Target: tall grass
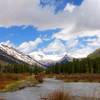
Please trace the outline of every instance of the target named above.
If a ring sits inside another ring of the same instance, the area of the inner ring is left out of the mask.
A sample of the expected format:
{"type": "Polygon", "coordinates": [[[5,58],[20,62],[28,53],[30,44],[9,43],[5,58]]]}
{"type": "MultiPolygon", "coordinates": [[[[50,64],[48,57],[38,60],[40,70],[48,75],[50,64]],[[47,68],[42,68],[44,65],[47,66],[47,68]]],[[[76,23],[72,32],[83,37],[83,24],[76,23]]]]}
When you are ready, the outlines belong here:
{"type": "Polygon", "coordinates": [[[84,97],[80,96],[71,96],[69,92],[65,92],[64,90],[56,90],[52,92],[45,96],[41,97],[41,99],[39,100],[100,100],[100,98],[96,98],[94,94],[95,94],[95,91],[92,97],[88,96],[84,97]]]}
{"type": "Polygon", "coordinates": [[[41,100],[72,100],[70,95],[68,94],[70,93],[66,93],[62,90],[56,90],[46,96],[42,97],[41,96],[41,100]]]}
{"type": "Polygon", "coordinates": [[[43,73],[39,73],[35,75],[35,79],[39,82],[42,83],[43,82],[44,74],[43,73]]]}
{"type": "Polygon", "coordinates": [[[8,74],[2,73],[0,73],[0,90],[4,89],[6,86],[7,85],[20,80],[24,80],[30,75],[26,73],[24,74],[19,74],[11,73],[13,74],[7,73],[8,74]]]}
{"type": "Polygon", "coordinates": [[[100,74],[58,74],[60,75],[55,75],[56,79],[64,80],[66,82],[100,82],[100,74]]]}

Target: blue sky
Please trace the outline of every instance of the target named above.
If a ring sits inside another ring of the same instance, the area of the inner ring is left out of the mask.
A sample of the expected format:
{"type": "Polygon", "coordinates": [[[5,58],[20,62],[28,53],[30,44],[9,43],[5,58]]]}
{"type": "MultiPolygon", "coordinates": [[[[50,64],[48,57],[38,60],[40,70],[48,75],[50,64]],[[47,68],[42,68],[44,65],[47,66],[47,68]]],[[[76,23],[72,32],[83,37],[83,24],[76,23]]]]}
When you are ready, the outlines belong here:
{"type": "Polygon", "coordinates": [[[9,46],[12,46],[21,51],[34,57],[32,58],[45,60],[46,59],[55,60],[59,59],[67,53],[69,55],[76,58],[81,57],[85,57],[96,49],[100,47],[100,22],[99,24],[100,16],[100,12],[99,14],[100,6],[100,2],[97,0],[28,0],[30,1],[25,0],[19,1],[21,0],[16,0],[15,2],[12,0],[8,0],[8,2],[5,0],[4,1],[0,1],[0,13],[1,11],[0,20],[0,40],[1,44],[5,44],[9,46]],[[4,9],[4,6],[8,7],[6,8],[8,9],[4,9]]]}
{"type": "Polygon", "coordinates": [[[0,37],[3,37],[1,38],[0,39],[0,41],[5,41],[9,40],[17,45],[19,45],[23,42],[28,41],[33,41],[37,38],[39,37],[43,37],[48,36],[46,37],[51,37],[52,34],[59,31],[61,29],[53,29],[41,31],[37,30],[37,28],[35,28],[32,26],[26,26],[28,27],[22,26],[13,26],[8,28],[2,27],[0,27],[0,37]]]}
{"type": "Polygon", "coordinates": [[[49,6],[52,7],[52,5],[56,13],[60,11],[61,11],[66,7],[67,3],[70,3],[74,5],[79,6],[82,2],[84,0],[51,0],[53,1],[49,0],[40,0],[40,5],[43,7],[49,6]]]}

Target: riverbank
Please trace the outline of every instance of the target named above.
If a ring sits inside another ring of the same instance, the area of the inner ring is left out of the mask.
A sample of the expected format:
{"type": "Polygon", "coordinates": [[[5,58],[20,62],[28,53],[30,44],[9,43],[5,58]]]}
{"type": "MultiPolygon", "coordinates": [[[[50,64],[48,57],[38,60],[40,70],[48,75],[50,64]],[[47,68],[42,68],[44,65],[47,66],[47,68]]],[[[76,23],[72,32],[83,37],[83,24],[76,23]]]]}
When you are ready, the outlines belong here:
{"type": "Polygon", "coordinates": [[[22,74],[17,74],[13,73],[15,74],[0,74],[0,92],[14,91],[25,88],[26,87],[30,87],[34,86],[40,82],[35,78],[35,75],[25,74],[26,73],[22,74]]]}
{"type": "MultiPolygon", "coordinates": [[[[85,82],[73,82],[67,83],[60,80],[57,80],[53,78],[46,78],[42,84],[37,84],[37,85],[33,87],[29,87],[16,91],[10,92],[6,92],[0,93],[0,97],[4,98],[4,100],[41,100],[41,97],[46,97],[50,94],[54,93],[56,89],[57,90],[58,90],[57,92],[59,93],[59,90],[63,90],[66,95],[67,92],[69,96],[73,98],[72,100],[100,100],[100,83],[95,83],[97,82],[91,83],[92,82],[88,83],[90,82],[83,83],[85,82]]],[[[44,100],[43,98],[42,100],[44,100]]]]}
{"type": "Polygon", "coordinates": [[[46,77],[50,78],[54,78],[53,77],[59,80],[63,80],[65,82],[96,82],[100,83],[100,74],[50,74],[46,75],[46,77]]]}

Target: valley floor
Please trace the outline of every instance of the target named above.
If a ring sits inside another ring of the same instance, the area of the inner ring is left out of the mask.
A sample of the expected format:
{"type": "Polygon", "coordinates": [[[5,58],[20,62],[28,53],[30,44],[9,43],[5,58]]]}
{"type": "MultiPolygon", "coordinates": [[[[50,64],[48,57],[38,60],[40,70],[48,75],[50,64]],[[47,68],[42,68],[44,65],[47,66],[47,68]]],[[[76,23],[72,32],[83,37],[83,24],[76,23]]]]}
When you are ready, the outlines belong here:
{"type": "MultiPolygon", "coordinates": [[[[32,75],[27,73],[17,74],[13,73],[13,74],[8,73],[4,74],[6,73],[1,73],[0,76],[0,91],[4,92],[5,91],[13,91],[27,87],[35,86],[35,85],[39,83],[39,78],[40,80],[44,77],[41,78],[42,75],[38,76],[32,75]]],[[[65,82],[98,82],[99,84],[100,80],[100,74],[46,74],[45,77],[50,78],[55,78],[59,80],[63,80],[65,82]]]]}
{"type": "Polygon", "coordinates": [[[2,93],[4,92],[0,93],[0,97],[4,98],[4,100],[96,100],[100,100],[100,83],[93,82],[95,83],[87,82],[88,83],[80,82],[73,82],[67,83],[60,80],[57,80],[53,78],[45,78],[43,83],[41,84],[39,84],[34,87],[28,87],[17,91],[2,93]],[[64,95],[64,97],[66,98],[62,99],[64,95]],[[44,99],[47,98],[49,99],[44,99]],[[51,98],[52,97],[54,98],[51,98]],[[58,98],[59,96],[59,99],[58,98]]]}
{"type": "MultiPolygon", "coordinates": [[[[99,88],[100,86],[100,74],[47,74],[42,77],[41,78],[42,74],[34,75],[27,73],[16,74],[14,73],[0,73],[0,88],[1,96],[4,98],[0,98],[0,100],[3,100],[7,95],[8,99],[6,100],[10,100],[9,97],[10,95],[11,99],[13,94],[14,94],[16,98],[20,97],[21,98],[25,98],[22,100],[25,100],[26,96],[25,96],[26,94],[27,92],[30,93],[26,95],[30,95],[29,96],[31,95],[32,98],[34,97],[38,98],[39,94],[43,94],[50,93],[50,97],[52,95],[56,95],[52,97],[54,97],[59,96],[57,95],[63,96],[62,92],[65,92],[59,90],[61,87],[66,90],[68,94],[65,95],[67,95],[69,99],[66,100],[99,100],[99,99],[100,98],[96,99],[93,98],[94,94],[100,93],[99,88]],[[39,84],[41,85],[38,84],[43,81],[40,80],[45,76],[45,78],[43,84],[39,84]],[[18,93],[22,92],[25,97],[21,97],[23,96],[18,93]],[[83,96],[90,96],[89,98],[83,96]],[[73,94],[73,96],[70,96],[70,94],[73,94]],[[99,89],[99,90],[95,90],[95,89],[99,89]],[[54,90],[54,94],[53,92],[52,90],[54,90]],[[34,91],[33,92],[33,93],[30,92],[34,91]],[[1,94],[3,93],[4,95],[1,94]],[[55,91],[56,89],[56,93],[55,91]],[[51,94],[50,92],[51,90],[51,94]],[[91,97],[92,95],[92,99],[91,97]],[[24,89],[25,88],[27,89],[24,89]],[[62,94],[59,94],[60,93],[62,94]]],[[[42,100],[46,100],[45,97],[43,97],[44,99],[39,98],[42,100]]],[[[46,97],[46,98],[48,97],[49,98],[49,94],[47,94],[46,97]]],[[[51,100],[59,100],[57,99],[50,99],[51,100]]],[[[19,100],[20,99],[13,99],[15,100],[19,100]]],[[[39,100],[37,99],[32,99],[34,100],[39,100]]],[[[63,100],[62,99],[58,99],[61,100],[63,100]]],[[[32,100],[31,98],[30,100],[32,100]]],[[[49,100],[48,98],[47,100],[49,100]]],[[[65,100],[67,99],[64,99],[65,100]]]]}

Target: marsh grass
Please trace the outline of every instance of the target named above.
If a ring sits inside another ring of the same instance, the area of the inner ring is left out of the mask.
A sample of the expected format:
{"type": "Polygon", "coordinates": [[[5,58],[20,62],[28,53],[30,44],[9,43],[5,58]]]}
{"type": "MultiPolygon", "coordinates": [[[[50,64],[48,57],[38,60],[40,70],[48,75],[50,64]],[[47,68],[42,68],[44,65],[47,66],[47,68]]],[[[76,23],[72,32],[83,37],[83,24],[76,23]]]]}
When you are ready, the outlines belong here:
{"type": "MultiPolygon", "coordinates": [[[[66,92],[62,89],[58,89],[60,90],[54,90],[54,91],[50,93],[45,96],[41,96],[40,99],[41,100],[100,100],[100,98],[97,98],[95,95],[95,90],[92,95],[93,96],[89,96],[89,95],[85,97],[79,96],[71,96],[71,93],[70,92],[66,92]]],[[[99,94],[98,93],[98,95],[99,95],[99,94]]]]}
{"type": "Polygon", "coordinates": [[[59,74],[55,75],[56,79],[64,80],[66,82],[100,82],[100,74],[60,74],[58,75],[59,74]]]}
{"type": "Polygon", "coordinates": [[[39,73],[35,75],[35,79],[39,82],[42,83],[44,78],[44,73],[39,73]]]}
{"type": "Polygon", "coordinates": [[[63,90],[57,90],[53,91],[53,92],[48,94],[47,96],[41,97],[41,100],[71,100],[71,95],[70,97],[69,93],[65,93],[63,90]]]}
{"type": "Polygon", "coordinates": [[[25,74],[27,73],[23,74],[19,74],[11,73],[13,74],[7,73],[8,74],[2,73],[0,73],[0,91],[5,89],[7,85],[8,85],[21,80],[25,80],[29,75],[30,74],[25,74]]]}
{"type": "Polygon", "coordinates": [[[25,88],[26,87],[30,87],[34,86],[40,82],[35,78],[35,76],[34,75],[24,74],[1,74],[0,78],[1,76],[0,81],[0,90],[1,92],[14,91],[25,88]]]}

